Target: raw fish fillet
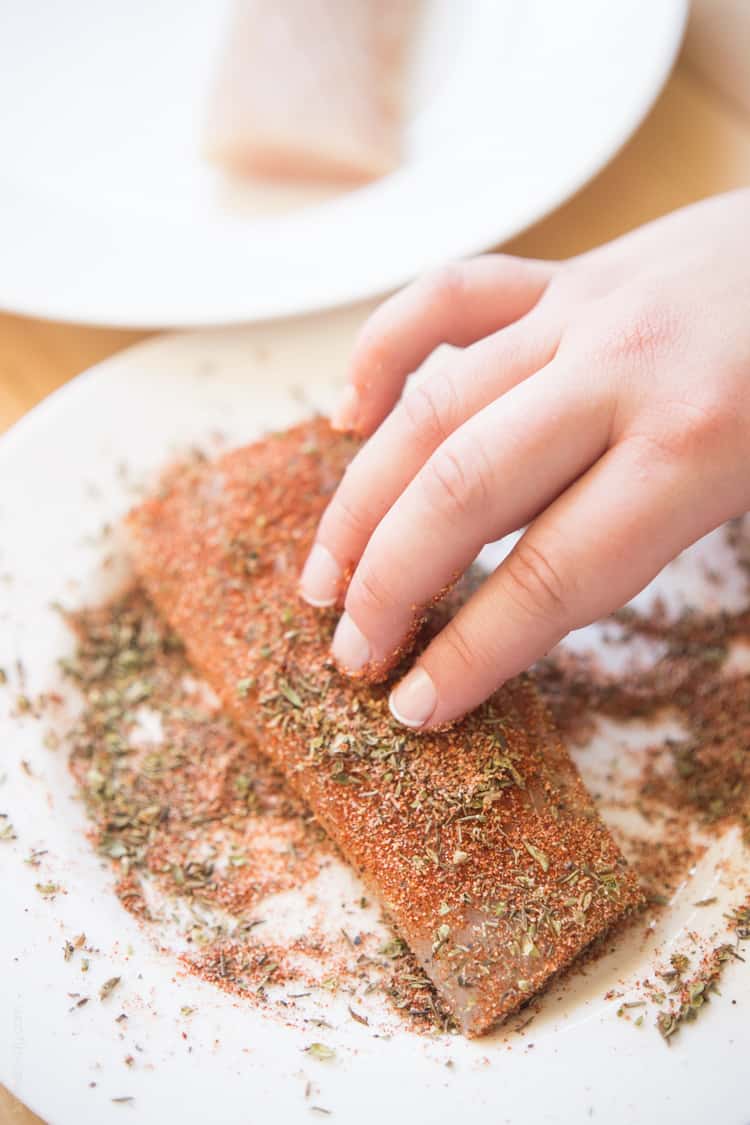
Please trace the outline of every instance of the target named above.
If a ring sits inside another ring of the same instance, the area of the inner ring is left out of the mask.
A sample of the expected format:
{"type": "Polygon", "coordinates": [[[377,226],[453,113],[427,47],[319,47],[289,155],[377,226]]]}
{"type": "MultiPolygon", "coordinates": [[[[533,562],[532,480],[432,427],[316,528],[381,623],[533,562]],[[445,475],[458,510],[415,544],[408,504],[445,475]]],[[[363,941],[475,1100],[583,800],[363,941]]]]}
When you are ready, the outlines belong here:
{"type": "Polygon", "coordinates": [[[183,640],[189,659],[219,694],[227,711],[275,762],[382,903],[465,1034],[480,1035],[524,1003],[607,929],[642,901],[637,881],[602,823],[528,676],[506,685],[490,701],[448,731],[414,733],[390,718],[386,685],[367,685],[340,676],[327,655],[336,613],[313,610],[297,596],[298,575],[320,515],[354,451],[354,443],[318,419],[184,471],[160,495],[136,508],[129,518],[137,568],[155,604],[183,640]]]}
{"type": "Polygon", "coordinates": [[[398,166],[402,150],[402,98],[406,64],[419,0],[235,0],[231,27],[217,73],[206,132],[206,151],[209,158],[235,172],[297,179],[366,180],[383,175],[398,166]]]}

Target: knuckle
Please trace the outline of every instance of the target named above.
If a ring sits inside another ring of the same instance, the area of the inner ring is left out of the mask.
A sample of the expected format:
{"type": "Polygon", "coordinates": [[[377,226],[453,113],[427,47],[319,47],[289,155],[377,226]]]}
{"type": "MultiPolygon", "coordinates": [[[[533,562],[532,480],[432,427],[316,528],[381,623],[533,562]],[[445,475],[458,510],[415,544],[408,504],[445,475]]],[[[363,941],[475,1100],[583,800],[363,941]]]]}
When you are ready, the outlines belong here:
{"type": "Polygon", "coordinates": [[[603,369],[649,371],[668,356],[674,355],[684,334],[685,318],[682,311],[651,285],[645,283],[636,293],[619,291],[579,302],[569,317],[563,336],[564,348],[586,358],[591,364],[603,369]]]}
{"type": "Polygon", "coordinates": [[[587,265],[573,261],[567,263],[553,274],[546,288],[541,302],[546,308],[569,314],[578,306],[600,298],[605,290],[604,279],[587,265]]]}
{"type": "Polygon", "coordinates": [[[551,278],[538,305],[546,310],[553,309],[557,311],[567,310],[573,306],[575,302],[584,298],[587,294],[584,286],[580,283],[576,274],[574,274],[569,267],[561,270],[551,278]]]}
{"type": "Polygon", "coordinates": [[[546,552],[524,537],[519,542],[506,560],[502,569],[505,593],[525,616],[560,619],[567,616],[566,586],[557,566],[551,562],[546,552]]]}
{"type": "Polygon", "coordinates": [[[625,442],[640,476],[646,478],[656,463],[672,464],[718,454],[731,438],[734,424],[723,401],[707,396],[702,402],[667,402],[652,420],[648,429],[627,435],[625,442]]]}
{"type": "Polygon", "coordinates": [[[489,470],[479,444],[470,449],[464,449],[461,442],[445,442],[429,460],[418,475],[428,507],[451,520],[463,518],[490,504],[489,470]]]}
{"type": "Polygon", "coordinates": [[[456,403],[456,395],[452,380],[447,372],[436,372],[433,376],[411,387],[403,398],[402,407],[413,436],[422,444],[426,442],[434,447],[442,443],[451,431],[450,417],[456,403]]]}
{"type": "Polygon", "coordinates": [[[658,466],[671,464],[679,455],[671,438],[666,431],[657,430],[653,432],[641,432],[630,435],[622,442],[629,461],[628,468],[631,481],[647,484],[652,477],[654,469],[658,466]]]}
{"type": "Polygon", "coordinates": [[[354,612],[354,616],[370,620],[383,614],[394,603],[393,595],[381,577],[379,568],[366,558],[362,558],[352,580],[346,600],[347,611],[354,612]]]}
{"type": "Polygon", "coordinates": [[[333,537],[337,542],[359,543],[367,540],[371,531],[365,509],[351,500],[344,484],[339,490],[331,502],[321,522],[321,532],[329,538],[333,537]]]}
{"type": "Polygon", "coordinates": [[[472,642],[458,621],[454,618],[443,630],[440,636],[440,644],[448,659],[448,663],[458,669],[460,674],[471,672],[482,660],[476,643],[472,642]]]}
{"type": "Polygon", "coordinates": [[[645,362],[650,366],[668,351],[673,344],[676,333],[674,320],[669,311],[652,307],[629,316],[609,340],[609,352],[617,358],[645,362]]]}
{"type": "Polygon", "coordinates": [[[681,318],[675,308],[660,295],[646,292],[640,295],[637,300],[629,303],[624,311],[619,311],[608,325],[606,335],[600,346],[607,360],[616,364],[633,364],[650,368],[674,349],[681,330],[681,318]]]}
{"type": "Polygon", "coordinates": [[[456,302],[462,300],[465,290],[465,271],[464,264],[460,262],[451,262],[439,267],[425,276],[423,284],[428,303],[441,309],[452,310],[456,302]]]}

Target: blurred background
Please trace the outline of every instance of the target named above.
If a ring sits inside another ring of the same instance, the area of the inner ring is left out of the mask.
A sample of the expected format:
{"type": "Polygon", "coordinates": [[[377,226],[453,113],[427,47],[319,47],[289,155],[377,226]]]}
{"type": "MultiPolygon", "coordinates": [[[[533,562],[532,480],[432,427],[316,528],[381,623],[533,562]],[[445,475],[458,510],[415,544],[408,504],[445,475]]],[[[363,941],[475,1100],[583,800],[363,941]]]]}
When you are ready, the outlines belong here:
{"type": "MultiPolygon", "coordinates": [[[[618,24],[595,10],[620,5],[572,4],[529,3],[518,21],[516,4],[436,5],[430,31],[423,12],[412,31],[411,79],[417,104],[404,108],[404,156],[391,173],[360,184],[228,175],[206,159],[206,115],[225,61],[230,14],[205,15],[224,6],[199,4],[179,58],[181,81],[204,24],[212,31],[201,51],[196,105],[186,110],[160,77],[166,66],[164,25],[174,14],[168,0],[148,10],[155,29],[151,51],[114,5],[99,5],[82,43],[76,30],[69,43],[96,60],[92,45],[117,31],[115,61],[132,76],[125,94],[104,66],[71,61],[68,42],[61,45],[58,5],[4,2],[0,57],[2,163],[0,175],[0,427],[7,428],[36,402],[72,376],[160,326],[252,320],[366,299],[363,316],[375,297],[431,265],[466,252],[500,247],[514,253],[558,257],[578,253],[680,205],[749,182],[750,170],[750,5],[744,0],[695,0],[675,70],[668,76],[681,39],[684,5],[667,0],[624,6],[618,24]],[[492,52],[475,55],[487,30],[494,29],[492,52]],[[142,89],[162,103],[146,118],[142,89]],[[135,123],[133,136],[122,136],[125,110],[135,123]],[[85,106],[85,129],[76,122],[75,106],[85,106]],[[35,42],[33,66],[22,55],[35,42]],[[473,22],[456,18],[456,11],[471,12],[473,22]],[[180,121],[195,122],[189,138],[180,121]]],[[[63,6],[69,24],[87,16],[88,0],[63,6]]]]}

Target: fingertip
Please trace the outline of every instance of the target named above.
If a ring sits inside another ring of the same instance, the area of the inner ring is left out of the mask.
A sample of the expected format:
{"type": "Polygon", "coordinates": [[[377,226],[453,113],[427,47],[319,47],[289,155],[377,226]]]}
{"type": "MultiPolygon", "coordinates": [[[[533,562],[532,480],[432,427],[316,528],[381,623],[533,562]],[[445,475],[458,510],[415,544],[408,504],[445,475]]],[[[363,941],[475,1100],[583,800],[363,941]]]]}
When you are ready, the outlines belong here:
{"type": "Polygon", "coordinates": [[[343,570],[328,549],[320,543],[314,543],[301,573],[298,587],[301,598],[314,608],[327,608],[336,604],[343,579],[343,570]]]}
{"type": "Polygon", "coordinates": [[[360,422],[362,405],[360,393],[355,386],[350,383],[344,388],[336,407],[332,412],[330,422],[333,430],[339,432],[357,432],[360,427],[360,422]]]}
{"type": "Polygon", "coordinates": [[[438,701],[437,689],[431,677],[423,667],[415,666],[393,690],[389,697],[389,706],[391,713],[397,722],[411,729],[421,729],[426,726],[435,711],[438,701]]]}
{"type": "Polygon", "coordinates": [[[344,612],[339,621],[334,634],[331,647],[332,656],[339,669],[348,675],[355,676],[363,672],[372,659],[372,652],[370,644],[367,638],[347,612],[344,612]]]}

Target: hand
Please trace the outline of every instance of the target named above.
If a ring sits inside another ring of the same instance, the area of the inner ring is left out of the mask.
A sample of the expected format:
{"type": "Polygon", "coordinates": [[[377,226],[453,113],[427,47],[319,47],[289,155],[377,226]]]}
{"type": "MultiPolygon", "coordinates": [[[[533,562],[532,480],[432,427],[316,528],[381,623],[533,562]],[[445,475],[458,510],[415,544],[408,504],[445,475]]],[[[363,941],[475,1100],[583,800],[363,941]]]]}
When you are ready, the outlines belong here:
{"type": "Polygon", "coordinates": [[[740,191],[684,209],[581,257],[557,264],[491,255],[455,265],[412,285],[385,303],[366,323],[355,349],[349,382],[334,424],[369,437],[328,505],[301,580],[302,595],[314,605],[332,605],[343,593],[343,576],[353,571],[332,650],[339,665],[353,676],[388,661],[406,638],[418,610],[468,567],[484,544],[529,525],[508,557],[435,638],[391,695],[391,709],[398,720],[413,728],[441,725],[476,706],[505,680],[521,672],[567,634],[626,603],[683,548],[727,519],[750,508],[750,191],[740,191]],[[432,356],[421,381],[401,395],[407,376],[442,342],[461,347],[432,356]]]}

